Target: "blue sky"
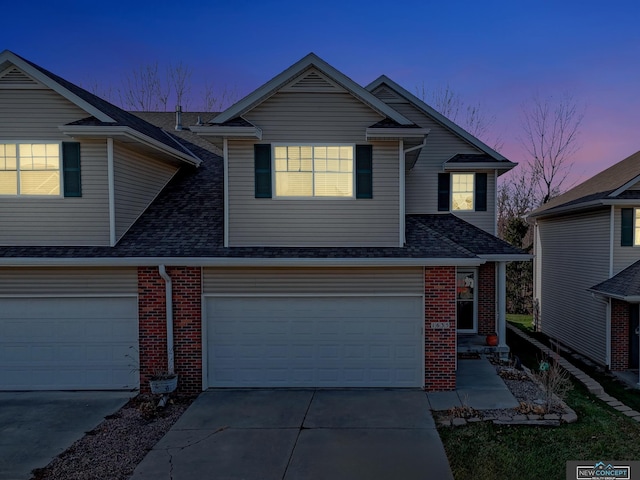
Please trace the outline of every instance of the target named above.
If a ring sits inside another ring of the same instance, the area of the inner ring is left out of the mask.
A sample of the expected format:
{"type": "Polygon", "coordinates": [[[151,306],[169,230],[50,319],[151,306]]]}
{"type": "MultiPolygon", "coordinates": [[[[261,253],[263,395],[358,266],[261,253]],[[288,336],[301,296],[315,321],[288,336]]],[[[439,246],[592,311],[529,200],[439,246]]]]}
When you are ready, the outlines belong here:
{"type": "Polygon", "coordinates": [[[501,152],[518,163],[525,159],[519,142],[521,106],[535,93],[555,97],[569,91],[585,109],[580,151],[576,154],[572,181],[582,180],[640,149],[640,28],[640,3],[632,0],[595,1],[589,0],[436,2],[428,1],[308,1],[300,2],[260,0],[190,2],[146,1],[35,1],[3,4],[3,19],[0,31],[0,50],[9,49],[73,82],[86,86],[92,82],[117,88],[125,75],[141,65],[157,62],[161,65],[184,63],[193,70],[192,82],[195,90],[206,81],[235,88],[241,94],[248,93],[312,51],[363,86],[384,73],[412,92],[423,84],[429,89],[448,85],[468,103],[481,103],[483,110],[496,117],[493,129],[505,144],[501,152]]]}

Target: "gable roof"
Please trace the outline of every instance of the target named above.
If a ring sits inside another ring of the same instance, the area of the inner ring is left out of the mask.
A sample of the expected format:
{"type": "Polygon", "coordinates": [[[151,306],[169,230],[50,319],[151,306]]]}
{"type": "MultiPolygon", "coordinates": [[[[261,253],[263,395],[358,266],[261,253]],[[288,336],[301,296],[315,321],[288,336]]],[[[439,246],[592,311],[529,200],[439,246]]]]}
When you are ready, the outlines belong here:
{"type": "Polygon", "coordinates": [[[498,162],[498,165],[508,170],[516,166],[517,163],[512,162],[458,125],[415,96],[385,75],[382,75],[365,87],[368,91],[372,92],[380,86],[384,84],[428,116],[432,117],[436,121],[452,132],[480,150],[490,157],[493,162],[498,162]]]}
{"type": "Polygon", "coordinates": [[[544,205],[530,212],[527,216],[532,218],[574,210],[606,205],[623,203],[624,200],[635,200],[640,199],[640,191],[628,189],[640,181],[640,151],[639,151],[599,173],[573,188],[554,198],[544,205]]]}
{"type": "Polygon", "coordinates": [[[330,65],[313,53],[309,54],[273,78],[253,92],[215,117],[210,123],[219,125],[241,116],[267,99],[293,80],[311,68],[315,68],[338,85],[346,90],[358,99],[383,116],[392,120],[403,126],[414,125],[411,121],[386,104],[342,73],[330,65]]]}
{"type": "Polygon", "coordinates": [[[0,52],[0,71],[5,70],[7,64],[13,64],[21,70],[87,112],[91,116],[60,127],[63,133],[73,136],[102,134],[107,135],[123,134],[140,142],[162,151],[174,157],[193,165],[199,165],[200,161],[195,155],[179,143],[171,134],[116,106],[8,50],[0,52]]]}

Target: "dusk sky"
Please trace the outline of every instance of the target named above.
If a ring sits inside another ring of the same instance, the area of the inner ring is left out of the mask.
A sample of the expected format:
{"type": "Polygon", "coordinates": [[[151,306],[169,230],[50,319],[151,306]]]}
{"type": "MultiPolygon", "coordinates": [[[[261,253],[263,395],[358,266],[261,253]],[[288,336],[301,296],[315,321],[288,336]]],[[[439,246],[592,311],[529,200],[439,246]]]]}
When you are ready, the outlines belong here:
{"type": "Polygon", "coordinates": [[[208,81],[219,88],[226,86],[244,96],[312,51],[363,86],[384,73],[411,92],[424,85],[428,90],[448,85],[469,104],[479,103],[486,114],[496,117],[493,136],[499,136],[504,145],[500,152],[515,162],[524,162],[523,149],[517,140],[522,134],[520,124],[522,105],[535,93],[556,97],[568,91],[585,110],[581,139],[582,149],[575,155],[572,182],[581,181],[640,149],[640,2],[633,0],[474,1],[470,2],[394,1],[240,1],[174,2],[162,1],[34,1],[26,2],[3,2],[0,50],[8,49],[85,88],[94,83],[116,91],[127,74],[142,65],[158,62],[161,68],[181,62],[191,68],[194,94],[208,81]]]}

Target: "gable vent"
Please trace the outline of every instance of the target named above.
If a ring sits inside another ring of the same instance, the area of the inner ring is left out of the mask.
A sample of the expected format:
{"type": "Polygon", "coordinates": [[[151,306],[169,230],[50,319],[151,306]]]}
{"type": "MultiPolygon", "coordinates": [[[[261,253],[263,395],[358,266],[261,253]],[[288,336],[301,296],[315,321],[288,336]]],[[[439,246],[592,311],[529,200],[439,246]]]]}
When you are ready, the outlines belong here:
{"type": "Polygon", "coordinates": [[[373,93],[377,98],[387,103],[401,103],[402,99],[393,92],[388,89],[384,87],[380,87],[373,93]]]}
{"type": "Polygon", "coordinates": [[[283,91],[296,92],[329,92],[344,91],[344,89],[326,77],[315,70],[311,70],[305,75],[300,78],[296,79],[291,83],[282,89],[283,91]]]}
{"type": "Polygon", "coordinates": [[[43,88],[40,83],[17,68],[13,67],[0,76],[0,88],[43,88]]]}

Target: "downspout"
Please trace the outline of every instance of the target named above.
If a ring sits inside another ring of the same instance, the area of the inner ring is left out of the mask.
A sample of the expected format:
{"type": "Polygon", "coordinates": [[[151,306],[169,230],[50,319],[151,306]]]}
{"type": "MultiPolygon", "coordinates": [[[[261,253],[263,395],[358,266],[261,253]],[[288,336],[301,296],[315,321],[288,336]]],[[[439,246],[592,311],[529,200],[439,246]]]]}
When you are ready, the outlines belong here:
{"type": "Polygon", "coordinates": [[[165,265],[158,265],[159,273],[165,283],[166,309],[166,319],[167,341],[167,355],[168,363],[167,367],[169,375],[175,373],[174,356],[174,346],[173,323],[172,287],[172,281],[166,270],[165,265]]]}
{"type": "Polygon", "coordinates": [[[109,227],[110,246],[112,247],[116,245],[116,236],[115,213],[115,186],[114,163],[114,146],[112,138],[106,138],[107,154],[108,192],[109,227]]]}
{"type": "Polygon", "coordinates": [[[427,135],[425,135],[421,144],[405,149],[403,140],[400,140],[400,148],[401,152],[400,165],[400,173],[399,171],[400,179],[400,247],[403,247],[406,241],[405,235],[406,209],[406,174],[405,170],[406,154],[416,150],[421,149],[426,146],[427,139],[427,135]]]}
{"type": "Polygon", "coordinates": [[[223,137],[223,189],[224,187],[223,198],[223,247],[226,248],[229,246],[229,196],[228,183],[229,173],[228,150],[228,141],[227,137],[223,137]]]}

